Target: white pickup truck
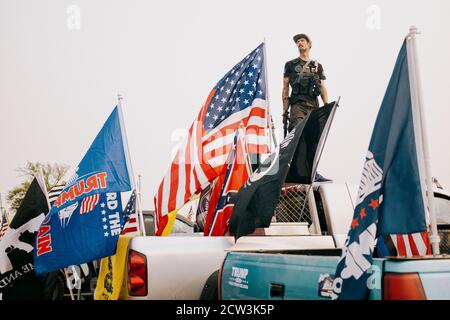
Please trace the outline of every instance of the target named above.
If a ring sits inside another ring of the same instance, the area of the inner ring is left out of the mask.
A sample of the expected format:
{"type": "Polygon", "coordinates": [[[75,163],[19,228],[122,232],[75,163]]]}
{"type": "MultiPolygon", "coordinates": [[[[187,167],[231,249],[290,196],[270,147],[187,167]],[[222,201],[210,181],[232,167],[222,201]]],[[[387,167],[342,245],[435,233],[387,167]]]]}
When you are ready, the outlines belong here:
{"type": "MultiPolygon", "coordinates": [[[[126,272],[120,299],[131,300],[168,299],[182,299],[217,298],[217,272],[221,267],[227,252],[245,251],[276,252],[299,250],[333,249],[342,248],[352,219],[357,186],[344,183],[325,183],[323,184],[314,184],[311,189],[306,186],[289,186],[283,189],[282,195],[270,227],[257,231],[253,235],[241,238],[235,243],[234,237],[206,237],[198,233],[186,233],[170,237],[161,237],[149,236],[132,238],[129,244],[126,272]],[[301,199],[308,199],[294,216],[285,215],[286,208],[293,204],[299,205],[301,199]],[[209,295],[204,294],[209,290],[209,295]]],[[[436,189],[435,196],[437,200],[438,216],[442,222],[450,224],[450,196],[442,190],[436,189]]]]}

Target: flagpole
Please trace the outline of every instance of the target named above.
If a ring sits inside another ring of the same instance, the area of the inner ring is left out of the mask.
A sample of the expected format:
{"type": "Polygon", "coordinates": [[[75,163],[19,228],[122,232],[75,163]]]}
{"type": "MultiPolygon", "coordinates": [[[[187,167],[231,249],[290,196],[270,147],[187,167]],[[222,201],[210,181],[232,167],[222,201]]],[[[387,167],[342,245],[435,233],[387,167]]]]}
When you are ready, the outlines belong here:
{"type": "Polygon", "coordinates": [[[116,96],[118,97],[118,101],[119,117],[121,126],[122,140],[124,146],[125,152],[126,163],[129,173],[129,177],[131,181],[131,184],[135,189],[136,187],[134,176],[134,173],[131,161],[131,157],[130,155],[127,136],[124,124],[123,115],[122,108],[123,110],[123,97],[120,93],[116,96]]]}
{"type": "MultiPolygon", "coordinates": [[[[317,151],[314,159],[313,164],[311,175],[311,182],[306,193],[308,198],[308,202],[312,217],[314,221],[314,225],[316,234],[321,234],[321,229],[317,209],[315,205],[315,200],[313,188],[314,183],[318,165],[328,136],[330,127],[335,115],[336,109],[339,105],[340,97],[339,97],[335,104],[331,113],[328,118],[321,136],[319,140],[318,149],[318,153],[317,151]]],[[[301,210],[302,212],[304,207],[306,202],[305,201],[301,210]]]]}
{"type": "Polygon", "coordinates": [[[43,190],[47,201],[48,207],[49,212],[47,212],[47,214],[49,213],[51,209],[51,206],[50,201],[48,196],[48,192],[45,181],[43,171],[42,166],[39,166],[39,173],[38,182],[43,190]]]}
{"type": "MultiPolygon", "coordinates": [[[[418,137],[419,143],[418,149],[421,147],[423,155],[423,164],[425,171],[425,176],[429,214],[430,218],[431,232],[429,236],[432,249],[433,255],[439,255],[440,251],[439,246],[440,238],[437,231],[436,214],[434,200],[434,194],[430,166],[430,161],[425,116],[423,108],[423,99],[420,75],[418,65],[418,61],[415,35],[419,33],[415,26],[411,26],[407,38],[407,51],[410,81],[412,106],[417,119],[414,129],[416,136],[418,137]]],[[[418,161],[420,158],[418,153],[418,155],[418,161]]]]}
{"type": "MultiPolygon", "coordinates": [[[[118,99],[118,104],[117,106],[119,110],[119,116],[121,127],[122,139],[125,151],[126,155],[125,153],[126,162],[129,174],[130,181],[133,189],[136,190],[136,185],[134,177],[134,173],[131,161],[131,158],[129,149],[127,136],[125,128],[122,109],[123,107],[123,96],[120,94],[117,95],[118,99]]],[[[142,224],[143,220],[143,217],[141,209],[140,209],[138,211],[139,218],[142,224]]],[[[140,206],[139,198],[137,195],[137,200],[136,200],[139,207],[140,208],[140,206]]],[[[143,234],[145,234],[145,230],[144,229],[143,234]]]]}
{"type": "Polygon", "coordinates": [[[145,226],[144,224],[142,208],[141,192],[142,190],[142,180],[141,182],[142,175],[139,174],[138,177],[138,192],[137,199],[139,210],[138,208],[139,221],[138,225],[140,226],[139,229],[140,233],[142,236],[146,236],[145,226]]]}
{"type": "Polygon", "coordinates": [[[336,111],[336,108],[340,106],[339,105],[341,97],[339,96],[337,101],[336,101],[332,111],[328,118],[321,136],[319,140],[319,142],[318,146],[319,152],[317,153],[316,151],[316,156],[314,159],[313,164],[312,177],[311,175],[312,182],[312,184],[315,180],[318,164],[321,158],[325,144],[326,140],[327,140],[332,121],[334,120],[334,116],[336,111]]]}
{"type": "Polygon", "coordinates": [[[273,143],[276,149],[277,143],[276,138],[272,129],[272,124],[270,110],[270,100],[269,93],[268,74],[267,61],[266,38],[264,38],[263,44],[264,62],[264,70],[266,90],[267,104],[267,122],[269,133],[268,138],[269,136],[269,149],[271,153],[272,151],[272,145],[271,141],[273,140],[273,143]]]}

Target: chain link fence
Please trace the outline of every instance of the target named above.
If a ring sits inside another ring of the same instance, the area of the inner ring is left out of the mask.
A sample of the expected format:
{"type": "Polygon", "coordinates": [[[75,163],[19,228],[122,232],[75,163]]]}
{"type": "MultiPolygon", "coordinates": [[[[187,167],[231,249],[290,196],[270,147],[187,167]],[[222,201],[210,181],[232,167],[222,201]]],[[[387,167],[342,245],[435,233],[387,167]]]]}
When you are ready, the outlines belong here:
{"type": "MultiPolygon", "coordinates": [[[[307,222],[309,227],[312,223],[312,219],[307,194],[309,185],[287,185],[282,188],[280,198],[277,204],[272,221],[277,223],[290,222],[288,223],[297,222],[307,222]]],[[[196,222],[198,230],[195,231],[203,231],[203,227],[205,223],[208,204],[209,204],[209,197],[200,197],[198,205],[200,210],[197,213],[196,222]]]]}
{"type": "Polygon", "coordinates": [[[450,253],[450,229],[441,229],[443,230],[439,230],[440,242],[439,247],[440,245],[440,253],[449,255],[450,253]]]}
{"type": "Polygon", "coordinates": [[[274,222],[305,222],[311,225],[312,219],[308,199],[307,193],[310,186],[306,185],[292,185],[283,187],[281,193],[279,201],[275,210],[275,218],[274,222]]]}

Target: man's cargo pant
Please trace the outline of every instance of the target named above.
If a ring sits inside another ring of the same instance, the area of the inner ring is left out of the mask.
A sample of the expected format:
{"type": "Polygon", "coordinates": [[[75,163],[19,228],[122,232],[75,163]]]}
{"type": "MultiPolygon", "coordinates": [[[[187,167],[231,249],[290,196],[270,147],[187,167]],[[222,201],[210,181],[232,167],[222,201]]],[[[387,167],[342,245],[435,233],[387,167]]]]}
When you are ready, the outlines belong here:
{"type": "Polygon", "coordinates": [[[318,105],[311,101],[299,101],[290,107],[290,112],[289,125],[288,130],[290,131],[301,121],[306,118],[308,114],[312,112],[314,109],[318,108],[318,105]]]}

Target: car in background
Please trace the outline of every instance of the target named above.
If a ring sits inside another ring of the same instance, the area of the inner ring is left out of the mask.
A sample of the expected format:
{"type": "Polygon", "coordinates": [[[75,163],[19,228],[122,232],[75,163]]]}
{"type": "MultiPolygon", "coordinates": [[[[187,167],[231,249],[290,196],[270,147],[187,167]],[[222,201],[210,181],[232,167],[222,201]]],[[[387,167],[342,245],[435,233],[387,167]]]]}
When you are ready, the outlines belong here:
{"type": "MultiPolygon", "coordinates": [[[[190,235],[194,235],[194,223],[190,220],[184,216],[177,214],[171,234],[168,236],[175,235],[184,235],[182,234],[190,235]]],[[[144,223],[145,227],[146,236],[155,236],[154,210],[143,210],[144,223]]]]}

